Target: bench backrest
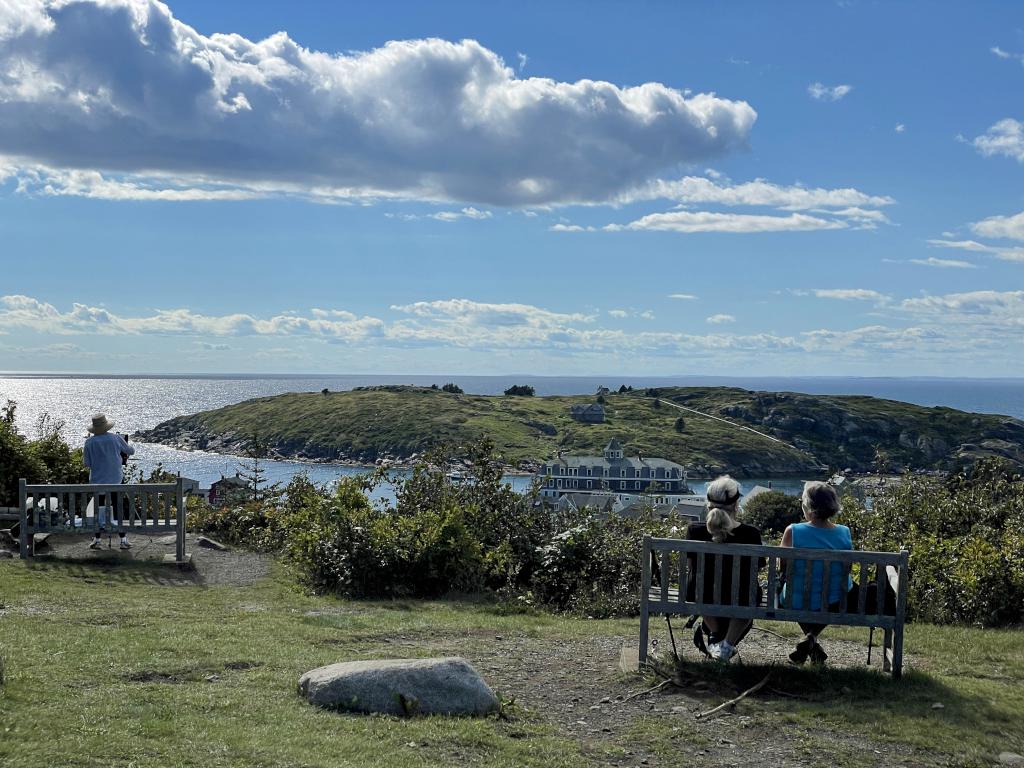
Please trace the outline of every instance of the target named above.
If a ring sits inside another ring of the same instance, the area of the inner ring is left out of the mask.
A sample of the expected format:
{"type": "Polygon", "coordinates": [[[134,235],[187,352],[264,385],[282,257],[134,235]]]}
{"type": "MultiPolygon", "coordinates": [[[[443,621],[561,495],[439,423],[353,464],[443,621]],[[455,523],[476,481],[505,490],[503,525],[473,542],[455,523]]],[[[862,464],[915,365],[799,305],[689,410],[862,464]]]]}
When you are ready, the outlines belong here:
{"type": "Polygon", "coordinates": [[[29,528],[36,531],[57,528],[85,528],[87,517],[93,527],[97,527],[96,506],[110,507],[110,524],[120,528],[153,530],[158,528],[171,529],[184,524],[184,503],[183,482],[180,478],[172,483],[158,483],[107,485],[81,484],[47,485],[29,485],[23,478],[19,484],[19,512],[29,528]]]}
{"type": "Polygon", "coordinates": [[[905,611],[909,554],[847,550],[803,549],[761,545],[720,544],[680,539],[647,537],[643,541],[643,581],[641,598],[650,611],[691,615],[706,615],[737,618],[759,618],[817,623],[888,627],[902,626],[905,611]],[[829,611],[828,600],[822,599],[818,608],[812,608],[811,592],[815,579],[810,577],[814,563],[821,563],[820,594],[828,596],[833,570],[841,570],[843,580],[850,574],[858,587],[857,600],[850,606],[844,598],[835,611],[829,611]],[[781,604],[779,594],[787,566],[799,560],[805,561],[801,609],[797,610],[781,604]],[[758,574],[761,564],[768,578],[763,600],[758,600],[758,578],[751,578],[746,586],[741,583],[740,571],[758,574]],[[712,571],[711,600],[707,599],[706,573],[712,571]],[[727,556],[731,560],[729,577],[723,576],[727,556]],[[724,582],[729,582],[731,594],[723,595],[724,582]],[[875,600],[868,600],[874,590],[875,600]]]}

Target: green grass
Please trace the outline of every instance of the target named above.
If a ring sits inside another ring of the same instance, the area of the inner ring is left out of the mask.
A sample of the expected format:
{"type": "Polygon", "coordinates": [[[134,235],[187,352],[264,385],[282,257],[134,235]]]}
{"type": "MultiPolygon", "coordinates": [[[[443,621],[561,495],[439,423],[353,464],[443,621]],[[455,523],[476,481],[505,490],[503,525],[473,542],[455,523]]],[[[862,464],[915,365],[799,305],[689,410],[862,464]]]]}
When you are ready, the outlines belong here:
{"type": "Polygon", "coordinates": [[[569,417],[570,406],[593,402],[593,397],[494,397],[455,395],[425,388],[387,387],[334,393],[295,393],[263,398],[170,420],[142,438],[172,441],[181,433],[193,431],[212,437],[234,436],[236,449],[256,433],[285,455],[372,460],[384,455],[403,458],[439,445],[465,445],[488,436],[508,464],[547,459],[558,451],[598,455],[613,436],[623,441],[628,452],[669,459],[704,472],[730,471],[748,477],[814,473],[821,464],[862,470],[871,468],[877,445],[886,448],[896,466],[927,467],[948,465],[961,443],[981,444],[991,438],[1024,444],[1024,425],[1004,417],[966,413],[946,408],[931,408],[866,397],[835,397],[752,392],[734,388],[662,388],[660,409],[640,391],[605,396],[606,423],[580,424],[569,417]],[[734,426],[675,409],[670,402],[778,434],[791,444],[778,443],[734,426]],[[945,440],[945,449],[929,453],[916,445],[919,438],[945,440]],[[681,432],[673,426],[680,415],[686,424],[681,432]]]}
{"type": "MultiPolygon", "coordinates": [[[[860,669],[778,669],[775,685],[799,699],[770,694],[744,701],[735,714],[710,723],[696,722],[689,713],[655,715],[635,700],[635,719],[600,744],[563,732],[554,713],[513,706],[509,719],[397,718],[342,715],[310,707],[296,693],[298,676],[317,665],[363,658],[436,655],[440,648],[480,649],[493,645],[494,635],[523,637],[551,650],[574,642],[593,649],[599,638],[636,636],[636,620],[591,621],[534,613],[510,615],[490,603],[466,601],[363,603],[303,595],[279,566],[272,577],[248,587],[160,586],[148,567],[41,561],[30,567],[17,560],[0,562],[0,654],[5,662],[5,681],[0,690],[0,764],[6,766],[428,766],[458,763],[470,766],[589,766],[624,758],[625,752],[652,754],[667,763],[704,749],[713,755],[723,734],[749,755],[773,744],[789,758],[812,764],[883,764],[903,755],[909,765],[989,765],[1001,750],[1024,752],[1024,636],[1019,632],[914,625],[906,633],[912,667],[901,683],[860,669]]],[[[763,667],[720,668],[701,663],[692,668],[710,684],[709,693],[657,697],[661,709],[677,704],[710,708],[763,676],[763,667]]],[[[611,660],[582,658],[544,674],[583,677],[593,699],[641,688],[641,680],[584,671],[586,665],[606,668],[611,660]]],[[[521,680],[501,692],[522,701],[530,699],[521,680]]],[[[828,637],[863,640],[863,634],[832,628],[828,637]]],[[[773,630],[793,633],[789,625],[770,625],[773,630]]]]}

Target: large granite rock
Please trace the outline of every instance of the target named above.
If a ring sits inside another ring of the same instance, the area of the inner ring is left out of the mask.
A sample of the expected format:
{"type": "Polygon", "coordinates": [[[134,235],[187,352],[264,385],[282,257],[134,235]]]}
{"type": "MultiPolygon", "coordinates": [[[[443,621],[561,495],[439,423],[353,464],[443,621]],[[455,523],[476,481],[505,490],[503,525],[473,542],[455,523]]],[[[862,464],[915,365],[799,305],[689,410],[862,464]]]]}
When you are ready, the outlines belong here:
{"type": "Polygon", "coordinates": [[[350,711],[398,715],[431,714],[462,715],[484,715],[499,709],[498,699],[469,662],[459,657],[429,659],[358,661],[334,664],[314,669],[302,675],[299,681],[299,692],[312,703],[324,707],[350,711]]]}

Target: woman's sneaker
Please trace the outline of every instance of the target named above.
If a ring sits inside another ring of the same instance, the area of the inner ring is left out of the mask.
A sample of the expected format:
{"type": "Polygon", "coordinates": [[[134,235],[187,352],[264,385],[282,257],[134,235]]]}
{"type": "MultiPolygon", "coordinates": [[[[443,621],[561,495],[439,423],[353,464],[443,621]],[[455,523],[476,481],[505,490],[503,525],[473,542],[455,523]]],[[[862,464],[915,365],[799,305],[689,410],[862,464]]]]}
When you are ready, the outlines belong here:
{"type": "Polygon", "coordinates": [[[805,663],[812,651],[816,646],[816,640],[813,635],[807,634],[797,645],[794,651],[789,654],[789,658],[792,663],[797,665],[801,665],[805,663]]]}
{"type": "Polygon", "coordinates": [[[709,647],[709,651],[712,658],[719,662],[728,663],[732,657],[736,655],[737,651],[736,647],[731,644],[726,639],[718,643],[713,644],[709,647]]]}
{"type": "Polygon", "coordinates": [[[102,544],[101,540],[97,538],[88,547],[93,550],[98,550],[102,548],[102,544]]]}
{"type": "Polygon", "coordinates": [[[132,545],[128,541],[127,537],[123,537],[120,541],[119,548],[122,550],[126,550],[130,549],[132,545]]]}

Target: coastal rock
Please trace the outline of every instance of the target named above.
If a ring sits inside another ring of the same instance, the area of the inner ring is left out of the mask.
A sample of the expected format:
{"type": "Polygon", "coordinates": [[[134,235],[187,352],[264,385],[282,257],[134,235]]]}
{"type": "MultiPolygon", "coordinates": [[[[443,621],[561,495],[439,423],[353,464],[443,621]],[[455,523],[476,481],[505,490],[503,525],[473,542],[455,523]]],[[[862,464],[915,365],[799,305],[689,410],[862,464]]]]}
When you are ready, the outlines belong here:
{"type": "Polygon", "coordinates": [[[366,713],[380,713],[401,716],[418,714],[483,715],[496,711],[499,707],[498,699],[469,662],[459,657],[344,662],[313,669],[299,678],[299,692],[311,703],[322,707],[366,713]]]}
{"type": "Polygon", "coordinates": [[[1001,765],[1018,766],[1024,766],[1024,757],[1019,754],[1010,752],[1001,752],[998,757],[999,761],[1001,765]]]}

